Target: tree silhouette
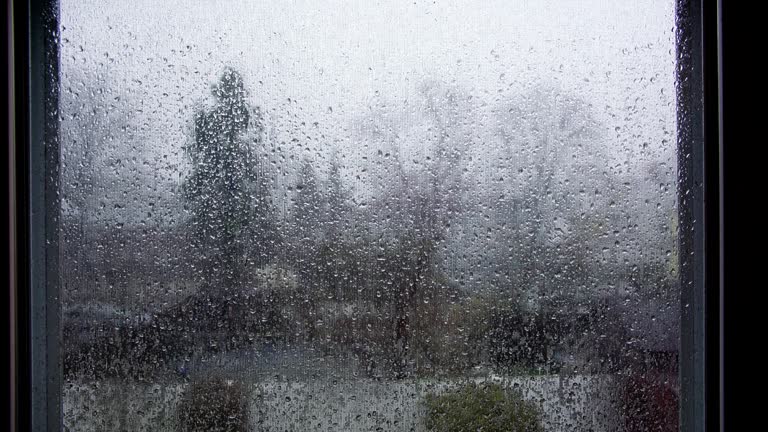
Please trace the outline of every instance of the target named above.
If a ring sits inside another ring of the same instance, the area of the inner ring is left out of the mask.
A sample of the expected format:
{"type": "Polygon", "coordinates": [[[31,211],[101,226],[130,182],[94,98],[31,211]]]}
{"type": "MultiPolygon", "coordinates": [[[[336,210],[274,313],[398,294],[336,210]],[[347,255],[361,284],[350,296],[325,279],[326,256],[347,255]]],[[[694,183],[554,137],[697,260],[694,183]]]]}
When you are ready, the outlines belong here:
{"type": "MultiPolygon", "coordinates": [[[[236,70],[228,67],[212,90],[216,105],[208,111],[202,110],[196,114],[194,122],[194,140],[185,150],[191,162],[192,168],[182,187],[183,197],[190,212],[194,246],[203,258],[203,279],[205,284],[220,283],[222,290],[227,291],[240,283],[246,258],[246,244],[256,228],[270,223],[268,203],[261,179],[257,177],[257,162],[247,132],[255,130],[258,141],[261,129],[258,108],[252,111],[246,100],[247,94],[242,77],[236,70]]],[[[264,238],[255,241],[268,241],[264,238]]]]}

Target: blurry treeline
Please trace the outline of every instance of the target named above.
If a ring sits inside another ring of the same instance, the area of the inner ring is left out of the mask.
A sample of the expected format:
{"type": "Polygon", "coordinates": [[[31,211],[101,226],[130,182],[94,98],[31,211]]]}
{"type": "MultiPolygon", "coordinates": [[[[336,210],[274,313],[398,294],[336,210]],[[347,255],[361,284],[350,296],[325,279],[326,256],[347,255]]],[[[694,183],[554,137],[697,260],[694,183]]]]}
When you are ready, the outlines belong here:
{"type": "MultiPolygon", "coordinates": [[[[190,138],[182,145],[182,164],[141,162],[141,145],[119,145],[147,141],[129,115],[136,103],[111,84],[107,76],[82,72],[62,94],[62,274],[66,371],[105,374],[140,374],[200,353],[234,350],[264,342],[312,347],[321,356],[347,356],[356,359],[369,376],[394,377],[464,373],[481,366],[510,372],[572,367],[592,372],[616,370],[640,352],[675,352],[678,306],[674,167],[652,159],[637,161],[637,170],[615,170],[610,161],[590,104],[553,89],[538,87],[514,100],[493,101],[493,119],[478,119],[478,106],[490,104],[441,81],[425,81],[417,88],[417,99],[406,106],[376,96],[367,111],[350,122],[354,153],[330,144],[324,158],[307,151],[289,155],[268,134],[270,127],[241,73],[227,68],[212,86],[210,99],[190,112],[190,138]]],[[[298,141],[311,134],[312,125],[299,124],[291,132],[298,141]]]]}

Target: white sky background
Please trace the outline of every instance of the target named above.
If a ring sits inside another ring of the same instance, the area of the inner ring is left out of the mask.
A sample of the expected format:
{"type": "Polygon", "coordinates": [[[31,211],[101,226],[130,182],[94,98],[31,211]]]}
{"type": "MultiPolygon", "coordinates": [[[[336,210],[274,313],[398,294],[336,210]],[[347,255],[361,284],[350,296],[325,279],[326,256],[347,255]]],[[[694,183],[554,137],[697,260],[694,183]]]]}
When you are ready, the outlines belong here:
{"type": "MultiPolygon", "coordinates": [[[[137,140],[134,144],[149,167],[162,167],[164,162],[183,163],[182,145],[189,140],[190,123],[196,109],[209,95],[209,89],[226,64],[234,66],[244,74],[254,104],[261,106],[271,135],[279,142],[306,134],[313,138],[300,144],[310,155],[325,152],[331,142],[347,153],[356,147],[351,129],[356,118],[364,116],[377,93],[385,100],[407,107],[420,82],[435,78],[460,87],[481,104],[493,105],[544,84],[586,101],[603,128],[600,135],[616,166],[630,170],[635,161],[661,160],[674,167],[675,136],[674,47],[674,2],[670,0],[456,1],[213,1],[145,0],[123,1],[65,0],[61,2],[62,70],[104,64],[117,84],[141,110],[134,113],[137,140]]],[[[179,169],[169,169],[163,181],[178,182],[179,169]]],[[[294,154],[296,149],[287,144],[282,150],[294,154]]]]}

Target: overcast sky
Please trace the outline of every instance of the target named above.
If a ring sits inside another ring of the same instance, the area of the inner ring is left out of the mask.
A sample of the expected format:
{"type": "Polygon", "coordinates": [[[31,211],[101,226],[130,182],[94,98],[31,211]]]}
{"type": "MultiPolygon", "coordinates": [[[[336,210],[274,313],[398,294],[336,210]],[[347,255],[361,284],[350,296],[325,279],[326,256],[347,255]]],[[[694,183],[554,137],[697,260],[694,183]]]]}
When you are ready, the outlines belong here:
{"type": "MultiPolygon", "coordinates": [[[[182,145],[189,140],[189,122],[226,64],[243,71],[253,104],[261,106],[273,140],[288,142],[283,151],[295,152],[290,138],[303,135],[302,149],[311,155],[327,152],[329,142],[346,153],[355,148],[352,130],[355,120],[367,113],[371,104],[382,100],[403,111],[412,106],[417,86],[427,80],[437,80],[462,89],[473,98],[479,111],[543,86],[583,100],[601,125],[600,140],[615,164],[630,167],[636,162],[655,160],[674,165],[675,125],[674,82],[674,4],[673,0],[451,1],[297,1],[61,0],[63,86],[74,68],[108,71],[111,82],[139,108],[131,115],[137,137],[131,145],[150,168],[183,162],[182,145]]],[[[166,170],[166,181],[178,180],[179,170],[166,170]]],[[[482,120],[482,111],[473,115],[482,120]]]]}

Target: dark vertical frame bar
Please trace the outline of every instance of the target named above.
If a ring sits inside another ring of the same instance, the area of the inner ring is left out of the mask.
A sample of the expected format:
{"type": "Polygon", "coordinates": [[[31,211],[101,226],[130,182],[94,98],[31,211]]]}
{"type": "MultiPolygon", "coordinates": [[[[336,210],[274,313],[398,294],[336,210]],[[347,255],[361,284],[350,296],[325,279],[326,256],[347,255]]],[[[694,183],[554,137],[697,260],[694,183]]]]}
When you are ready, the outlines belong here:
{"type": "Polygon", "coordinates": [[[8,116],[5,120],[6,126],[7,145],[6,149],[7,159],[6,167],[7,189],[7,213],[8,219],[6,247],[8,253],[7,272],[8,289],[7,328],[8,347],[7,356],[8,363],[6,396],[8,396],[7,419],[5,423],[7,430],[12,431],[16,430],[16,399],[17,329],[16,325],[17,319],[16,304],[17,296],[15,291],[16,281],[16,187],[15,175],[16,171],[15,124],[14,110],[15,104],[15,92],[14,85],[15,79],[13,3],[8,1],[4,7],[2,20],[5,25],[7,38],[4,42],[5,55],[7,63],[3,70],[7,83],[2,89],[1,99],[5,100],[8,116]]]}
{"type": "Polygon", "coordinates": [[[18,310],[17,401],[17,430],[45,431],[61,429],[61,380],[62,374],[59,347],[61,341],[58,272],[58,218],[59,212],[58,189],[59,174],[58,115],[58,2],[54,0],[30,0],[14,3],[16,118],[16,162],[17,274],[16,289],[18,310]]]}
{"type": "Polygon", "coordinates": [[[725,304],[724,300],[725,272],[725,205],[724,196],[725,192],[724,173],[724,154],[723,150],[724,136],[724,112],[725,102],[723,98],[724,79],[723,70],[723,13],[722,0],[717,0],[717,58],[718,98],[719,105],[718,114],[718,149],[719,155],[718,162],[719,184],[719,210],[718,214],[719,222],[719,271],[718,314],[718,344],[719,352],[717,357],[718,361],[718,368],[716,376],[718,391],[717,409],[718,415],[717,427],[721,431],[725,430],[724,416],[725,400],[724,371],[724,320],[725,316],[724,312],[725,304]]]}
{"type": "Polygon", "coordinates": [[[682,304],[680,361],[681,387],[681,432],[716,430],[720,429],[720,363],[721,343],[720,336],[721,314],[720,301],[722,289],[721,270],[721,180],[720,157],[721,152],[719,80],[719,8],[717,0],[677,0],[677,19],[678,161],[678,179],[682,304]]]}
{"type": "Polygon", "coordinates": [[[700,348],[704,343],[703,325],[704,307],[702,302],[704,286],[702,260],[698,259],[704,250],[703,211],[703,186],[700,182],[703,177],[703,95],[702,80],[695,71],[701,71],[701,2],[694,0],[682,0],[677,2],[677,75],[676,80],[678,95],[677,113],[678,133],[678,196],[679,234],[681,265],[681,307],[680,384],[680,430],[684,432],[703,431],[704,365],[704,353],[700,348]]]}
{"type": "Polygon", "coordinates": [[[12,288],[14,293],[15,313],[14,325],[16,344],[14,348],[14,431],[30,430],[31,412],[29,405],[31,398],[30,384],[29,302],[28,234],[29,197],[27,195],[29,181],[29,156],[27,152],[29,145],[29,136],[27,132],[29,123],[29,110],[27,106],[29,94],[29,5],[26,1],[13,1],[13,5],[14,95],[14,162],[13,169],[14,199],[14,250],[14,284],[12,288]]]}
{"type": "Polygon", "coordinates": [[[703,12],[703,49],[704,107],[704,136],[705,158],[704,163],[705,249],[704,263],[705,281],[705,372],[705,428],[712,431],[720,430],[722,410],[721,399],[722,389],[721,385],[722,325],[723,260],[722,181],[722,113],[721,72],[720,61],[721,57],[720,8],[721,0],[712,0],[707,2],[703,12]]]}

